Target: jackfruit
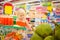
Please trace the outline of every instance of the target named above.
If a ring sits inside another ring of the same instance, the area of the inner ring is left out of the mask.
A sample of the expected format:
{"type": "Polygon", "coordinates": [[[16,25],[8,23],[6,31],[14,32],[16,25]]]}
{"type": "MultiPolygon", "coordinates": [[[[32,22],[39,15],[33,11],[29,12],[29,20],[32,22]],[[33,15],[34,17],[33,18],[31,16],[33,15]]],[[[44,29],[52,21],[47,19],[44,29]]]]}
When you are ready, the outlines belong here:
{"type": "Polygon", "coordinates": [[[54,40],[54,37],[52,36],[48,36],[43,40],[54,40]]]}
{"type": "Polygon", "coordinates": [[[52,29],[50,25],[51,24],[45,23],[38,25],[36,28],[35,32],[40,35],[40,36],[45,37],[51,34],[52,33],[52,29]]]}
{"type": "Polygon", "coordinates": [[[43,40],[43,38],[38,35],[39,34],[34,33],[31,38],[30,40],[43,40]]]}

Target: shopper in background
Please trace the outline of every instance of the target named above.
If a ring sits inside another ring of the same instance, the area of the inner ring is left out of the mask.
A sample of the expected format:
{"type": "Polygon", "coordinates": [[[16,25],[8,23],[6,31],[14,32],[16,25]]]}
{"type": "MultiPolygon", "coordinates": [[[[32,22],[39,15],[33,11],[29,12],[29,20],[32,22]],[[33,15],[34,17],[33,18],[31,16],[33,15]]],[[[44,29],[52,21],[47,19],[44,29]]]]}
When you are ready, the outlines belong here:
{"type": "Polygon", "coordinates": [[[24,9],[20,9],[16,10],[18,18],[17,17],[16,23],[17,25],[25,27],[29,29],[30,30],[32,30],[31,26],[26,19],[26,13],[24,9]]]}

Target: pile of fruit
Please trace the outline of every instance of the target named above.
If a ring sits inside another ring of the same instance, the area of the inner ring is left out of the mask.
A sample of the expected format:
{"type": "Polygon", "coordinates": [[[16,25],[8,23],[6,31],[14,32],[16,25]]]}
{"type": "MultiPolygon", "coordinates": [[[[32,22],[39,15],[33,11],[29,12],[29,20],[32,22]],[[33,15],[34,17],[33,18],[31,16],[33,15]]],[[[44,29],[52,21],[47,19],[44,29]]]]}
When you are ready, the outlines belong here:
{"type": "Polygon", "coordinates": [[[55,26],[54,30],[52,30],[51,25],[47,23],[40,24],[40,25],[36,27],[36,29],[31,37],[31,39],[29,40],[60,40],[60,31],[59,33],[60,29],[60,25],[54,22],[52,22],[56,25],[55,26]]]}

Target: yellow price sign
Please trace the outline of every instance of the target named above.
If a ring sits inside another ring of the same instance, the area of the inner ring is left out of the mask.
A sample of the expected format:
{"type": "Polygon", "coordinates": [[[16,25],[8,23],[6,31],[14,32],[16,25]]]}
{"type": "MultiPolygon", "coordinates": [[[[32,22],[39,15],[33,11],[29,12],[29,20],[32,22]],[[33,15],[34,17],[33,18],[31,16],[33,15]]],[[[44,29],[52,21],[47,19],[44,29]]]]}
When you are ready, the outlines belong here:
{"type": "Polygon", "coordinates": [[[8,15],[12,14],[12,9],[13,11],[12,6],[5,6],[5,14],[10,14],[8,15]]]}
{"type": "Polygon", "coordinates": [[[52,12],[52,6],[48,6],[47,9],[48,10],[51,12],[52,12]]]}

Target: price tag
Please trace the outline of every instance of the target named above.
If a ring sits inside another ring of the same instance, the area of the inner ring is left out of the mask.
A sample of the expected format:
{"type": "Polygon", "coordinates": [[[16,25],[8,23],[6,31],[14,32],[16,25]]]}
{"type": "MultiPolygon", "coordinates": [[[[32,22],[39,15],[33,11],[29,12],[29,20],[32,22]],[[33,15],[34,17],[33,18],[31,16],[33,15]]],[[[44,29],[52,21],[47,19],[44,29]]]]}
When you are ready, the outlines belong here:
{"type": "Polygon", "coordinates": [[[48,6],[47,9],[48,10],[51,12],[52,12],[52,6],[48,6]]]}
{"type": "Polygon", "coordinates": [[[13,5],[9,2],[8,2],[4,4],[4,14],[9,15],[11,15],[13,11],[13,5]]]}
{"type": "Polygon", "coordinates": [[[8,15],[12,14],[12,7],[10,6],[5,6],[5,14],[10,14],[8,15]]]}

